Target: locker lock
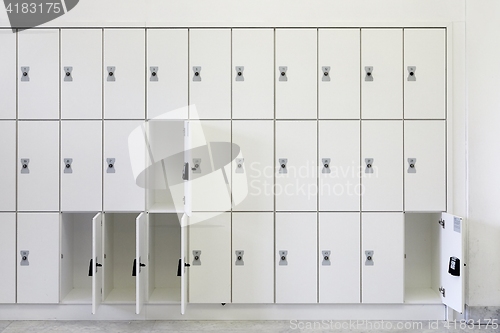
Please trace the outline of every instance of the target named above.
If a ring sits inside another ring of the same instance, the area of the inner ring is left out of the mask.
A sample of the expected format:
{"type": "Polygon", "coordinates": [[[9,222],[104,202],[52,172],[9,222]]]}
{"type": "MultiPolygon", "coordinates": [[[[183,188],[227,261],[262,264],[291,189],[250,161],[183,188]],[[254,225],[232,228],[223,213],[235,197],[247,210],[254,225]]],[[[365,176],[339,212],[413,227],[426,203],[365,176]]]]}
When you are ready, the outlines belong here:
{"type": "Polygon", "coordinates": [[[30,81],[29,77],[29,73],[30,67],[26,66],[24,66],[22,67],[21,68],[22,75],[21,80],[22,82],[26,82],[30,81]]]}
{"type": "Polygon", "coordinates": [[[280,75],[279,80],[279,81],[283,81],[283,82],[287,81],[287,77],[286,74],[287,70],[287,66],[279,66],[280,75]]]}
{"type": "Polygon", "coordinates": [[[416,162],[416,158],[408,158],[409,167],[407,171],[409,173],[416,173],[416,169],[415,166],[416,162]]]}
{"type": "Polygon", "coordinates": [[[115,173],[115,169],[114,166],[115,162],[115,158],[108,158],[106,159],[108,168],[107,169],[107,173],[115,173]]]}
{"type": "Polygon", "coordinates": [[[108,74],[107,81],[110,82],[114,82],[115,80],[115,74],[116,67],[114,66],[108,66],[107,68],[108,74]]]}
{"type": "Polygon", "coordinates": [[[243,162],[244,162],[244,158],[237,158],[236,161],[236,168],[235,173],[244,173],[243,162]]]}
{"type": "Polygon", "coordinates": [[[286,158],[280,158],[279,160],[280,168],[279,173],[282,174],[287,174],[287,163],[288,159],[286,158]]]}
{"type": "MultiPolygon", "coordinates": [[[[137,274],[137,263],[136,259],[134,259],[133,264],[132,276],[136,276],[137,274]]],[[[141,257],[139,257],[139,273],[141,273],[143,267],[146,267],[146,265],[141,262],[141,257]]]]}
{"type": "Polygon", "coordinates": [[[155,66],[151,66],[150,68],[151,74],[150,81],[153,82],[157,82],[158,80],[157,71],[158,73],[159,68],[155,66]]]}
{"type": "Polygon", "coordinates": [[[243,250],[237,250],[239,251],[235,251],[236,257],[235,265],[239,265],[243,266],[244,264],[243,258],[244,252],[243,250]]]}
{"type": "Polygon", "coordinates": [[[193,167],[192,169],[193,173],[201,173],[201,166],[200,168],[201,162],[201,158],[193,158],[193,167]]]}
{"type": "Polygon", "coordinates": [[[373,77],[372,73],[373,71],[373,67],[371,66],[366,66],[365,69],[366,72],[365,81],[373,81],[373,77]]]}
{"type": "Polygon", "coordinates": [[[244,66],[236,66],[235,68],[236,72],[236,76],[235,81],[244,81],[243,70],[244,72],[244,66]]]}
{"type": "Polygon", "coordinates": [[[64,162],[65,166],[64,173],[72,173],[72,168],[71,168],[73,160],[72,158],[64,158],[64,162]]]}
{"type": "Polygon", "coordinates": [[[73,80],[72,75],[72,71],[73,67],[69,66],[68,67],[64,67],[65,74],[64,81],[67,82],[72,82],[73,80]]]}
{"type": "Polygon", "coordinates": [[[280,250],[279,253],[280,259],[279,264],[280,266],[284,266],[288,265],[287,258],[288,251],[286,250],[280,250]]]}
{"type": "Polygon", "coordinates": [[[322,81],[325,82],[329,82],[330,80],[329,72],[331,68],[330,66],[323,66],[322,68],[323,74],[322,81]]]}
{"type": "Polygon", "coordinates": [[[193,255],[193,261],[192,266],[201,265],[201,261],[200,258],[201,254],[201,250],[194,250],[192,251],[193,255]]]}
{"type": "Polygon", "coordinates": [[[415,74],[416,70],[416,66],[409,66],[407,67],[408,73],[407,81],[416,81],[416,77],[415,74]]]}
{"type": "Polygon", "coordinates": [[[330,250],[326,250],[322,251],[323,260],[322,262],[322,266],[330,266],[331,264],[330,260],[331,252],[330,250]]]}
{"type": "Polygon", "coordinates": [[[29,165],[30,159],[24,158],[22,158],[21,161],[21,166],[22,166],[21,170],[21,174],[28,174],[30,173],[29,169],[29,165]]]}
{"type": "Polygon", "coordinates": [[[29,266],[28,255],[29,257],[29,251],[25,250],[22,250],[20,251],[21,259],[20,265],[23,266],[29,266]]]}
{"type": "Polygon", "coordinates": [[[374,252],[373,250],[367,250],[369,251],[365,251],[366,258],[365,265],[368,266],[373,266],[374,264],[373,258],[374,252]]]}
{"type": "MultiPolygon", "coordinates": [[[[91,257],[89,265],[89,271],[88,276],[93,276],[94,272],[93,271],[93,260],[91,257]]],[[[95,272],[96,274],[99,267],[102,267],[102,264],[99,264],[97,261],[97,256],[95,259],[96,265],[95,270],[95,272]]]]}
{"type": "Polygon", "coordinates": [[[373,173],[373,169],[372,165],[374,161],[374,159],[372,158],[365,158],[366,167],[365,172],[366,173],[373,173]]]}
{"type": "Polygon", "coordinates": [[[327,174],[331,173],[330,166],[331,159],[329,158],[322,158],[322,162],[323,166],[322,172],[323,174],[327,174]]]}
{"type": "Polygon", "coordinates": [[[193,77],[193,81],[201,81],[201,73],[200,75],[201,70],[201,66],[193,66],[194,75],[193,77]]]}

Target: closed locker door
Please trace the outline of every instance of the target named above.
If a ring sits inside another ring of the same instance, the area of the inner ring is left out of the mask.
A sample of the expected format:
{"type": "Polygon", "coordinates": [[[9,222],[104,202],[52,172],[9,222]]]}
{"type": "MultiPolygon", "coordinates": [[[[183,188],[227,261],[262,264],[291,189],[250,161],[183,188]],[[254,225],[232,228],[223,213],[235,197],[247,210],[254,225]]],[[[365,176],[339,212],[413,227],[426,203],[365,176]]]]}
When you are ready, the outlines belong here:
{"type": "Polygon", "coordinates": [[[16,119],[16,76],[17,72],[16,65],[16,34],[12,33],[12,29],[0,29],[0,45],[2,45],[2,49],[0,52],[0,99],[2,102],[2,106],[0,109],[0,119],[16,119]]]}
{"type": "Polygon", "coordinates": [[[18,115],[19,119],[59,119],[59,31],[55,29],[31,29],[18,32],[18,115]]]}
{"type": "Polygon", "coordinates": [[[361,163],[362,185],[362,211],[403,211],[403,173],[403,125],[402,121],[362,121],[362,159],[361,163]]]}
{"type": "Polygon", "coordinates": [[[104,119],[145,119],[145,113],[145,33],[144,29],[104,29],[104,61],[103,65],[104,75],[104,119]]]}
{"type": "Polygon", "coordinates": [[[149,29],[147,32],[147,63],[146,74],[148,95],[147,104],[147,118],[152,119],[156,118],[163,119],[188,119],[188,78],[190,74],[188,70],[188,29],[149,29]]]}
{"type": "Polygon", "coordinates": [[[274,251],[273,247],[274,241],[274,213],[232,213],[232,303],[274,303],[274,251]]]}
{"type": "Polygon", "coordinates": [[[16,211],[16,129],[16,121],[0,121],[0,142],[2,143],[0,146],[0,156],[2,156],[2,163],[0,163],[0,211],[16,211]]]}
{"type": "Polygon", "coordinates": [[[102,30],[94,29],[62,29],[61,35],[61,119],[102,119],[102,30]]]}
{"type": "Polygon", "coordinates": [[[223,213],[213,216],[203,213],[193,213],[193,218],[200,222],[189,225],[189,246],[188,261],[191,265],[189,268],[189,303],[231,303],[231,213],[223,213]]]}
{"type": "Polygon", "coordinates": [[[274,119],[274,32],[272,29],[233,29],[232,34],[232,113],[233,119],[274,119]]]}
{"type": "Polygon", "coordinates": [[[17,193],[18,201],[18,210],[23,211],[59,211],[59,122],[55,121],[23,121],[18,123],[18,189],[17,193]]]}
{"type": "Polygon", "coordinates": [[[359,303],[360,301],[360,232],[360,213],[319,213],[319,253],[318,257],[319,273],[319,303],[359,303]]]}
{"type": "Polygon", "coordinates": [[[317,119],[317,113],[317,29],[276,29],[275,53],[276,93],[276,119],[317,119]]]}
{"type": "Polygon", "coordinates": [[[59,213],[18,213],[17,234],[17,303],[59,303],[59,213]]]}
{"type": "Polygon", "coordinates": [[[61,121],[61,211],[102,211],[102,205],[102,121],[61,121]]]}
{"type": "Polygon", "coordinates": [[[402,119],[403,113],[403,87],[402,78],[403,38],[402,29],[362,29],[361,32],[361,62],[362,66],[361,70],[362,114],[362,119],[402,119]]]}
{"type": "Polygon", "coordinates": [[[0,286],[0,303],[16,303],[16,221],[16,213],[0,213],[0,280],[2,283],[0,286]]]}
{"type": "Polygon", "coordinates": [[[318,80],[319,119],[360,119],[360,29],[320,29],[318,38],[319,42],[318,69],[319,69],[318,80]]]}
{"type": "Polygon", "coordinates": [[[104,176],[104,192],[104,211],[139,211],[144,210],[145,204],[145,189],[136,184],[136,179],[133,172],[133,168],[139,167],[144,164],[146,158],[145,154],[140,153],[141,149],[144,153],[145,142],[134,142],[129,140],[129,136],[135,131],[144,132],[144,121],[104,121],[104,154],[103,158],[104,166],[103,172],[104,176]],[[135,147],[139,147],[139,153],[131,155],[130,150],[135,147]]]}
{"type": "Polygon", "coordinates": [[[189,63],[190,95],[189,93],[190,115],[190,119],[231,119],[231,77],[233,72],[231,70],[231,29],[190,29],[189,36],[189,63]]]}
{"type": "Polygon", "coordinates": [[[446,156],[445,137],[446,129],[444,120],[435,120],[423,121],[413,120],[404,122],[404,157],[405,191],[405,211],[446,211],[446,156]]]}
{"type": "Polygon", "coordinates": [[[359,161],[360,147],[360,121],[340,120],[342,121],[319,121],[319,153],[318,160],[320,164],[319,169],[319,201],[319,207],[321,211],[359,211],[360,207],[360,198],[361,194],[359,161]]]}
{"type": "Polygon", "coordinates": [[[278,121],[276,124],[276,184],[275,188],[276,196],[276,210],[283,211],[301,211],[306,210],[313,211],[317,211],[317,189],[316,166],[317,144],[317,125],[316,121],[304,121],[300,122],[288,121],[278,121]]]}
{"type": "Polygon", "coordinates": [[[275,244],[276,282],[276,303],[317,303],[317,224],[316,213],[276,213],[276,220],[275,244]]]}
{"type": "Polygon", "coordinates": [[[361,255],[362,279],[362,303],[403,303],[404,293],[404,218],[402,213],[362,213],[362,251],[361,255]]]}
{"type": "Polygon", "coordinates": [[[404,29],[404,69],[403,73],[404,87],[404,111],[405,119],[446,119],[446,33],[445,29],[404,29]]]}
{"type": "Polygon", "coordinates": [[[233,210],[238,211],[273,211],[274,207],[274,195],[272,190],[274,183],[273,175],[274,163],[274,122],[269,120],[261,121],[233,121],[232,126],[232,143],[238,146],[240,150],[238,156],[233,150],[232,163],[232,190],[234,205],[233,210]]]}

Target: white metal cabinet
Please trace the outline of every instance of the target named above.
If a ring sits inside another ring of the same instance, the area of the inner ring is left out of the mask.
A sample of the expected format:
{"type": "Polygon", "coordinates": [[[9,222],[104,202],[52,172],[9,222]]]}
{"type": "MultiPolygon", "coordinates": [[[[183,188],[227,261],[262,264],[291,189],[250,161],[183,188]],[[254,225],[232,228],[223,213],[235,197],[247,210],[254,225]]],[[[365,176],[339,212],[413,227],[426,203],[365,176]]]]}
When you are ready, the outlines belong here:
{"type": "Polygon", "coordinates": [[[403,303],[404,293],[404,220],[403,213],[362,213],[362,249],[361,253],[362,281],[362,303],[403,303]]]}
{"type": "Polygon", "coordinates": [[[362,121],[362,158],[361,162],[362,186],[362,211],[403,211],[403,121],[362,121]]]}
{"type": "Polygon", "coordinates": [[[274,31],[271,29],[232,29],[232,36],[232,116],[233,119],[274,119],[274,31]]]}
{"type": "Polygon", "coordinates": [[[404,29],[404,67],[403,71],[404,89],[404,113],[405,119],[445,119],[446,115],[446,33],[445,29],[404,29]]]}
{"type": "Polygon", "coordinates": [[[276,29],[275,52],[275,67],[276,79],[275,87],[276,119],[317,119],[317,29],[276,29]]]}
{"type": "Polygon", "coordinates": [[[16,211],[16,140],[16,121],[0,121],[0,142],[2,143],[0,146],[0,156],[2,156],[2,161],[0,164],[0,211],[16,211]]]}
{"type": "Polygon", "coordinates": [[[362,29],[361,32],[361,62],[362,66],[361,70],[362,116],[363,119],[402,119],[403,113],[403,85],[402,81],[403,73],[402,69],[403,65],[403,36],[402,29],[362,29]]]}
{"type": "Polygon", "coordinates": [[[362,191],[360,186],[359,171],[360,137],[360,122],[352,120],[328,121],[319,121],[319,154],[318,159],[319,163],[319,207],[320,211],[359,211],[360,207],[360,199],[362,191]]]}
{"type": "Polygon", "coordinates": [[[104,95],[104,119],[145,119],[145,113],[145,33],[144,29],[104,29],[104,61],[103,65],[104,95]]]}
{"type": "Polygon", "coordinates": [[[98,29],[61,29],[61,69],[60,73],[61,77],[61,119],[102,119],[102,113],[102,30],[98,29]]]}
{"type": "Polygon", "coordinates": [[[16,213],[0,213],[0,279],[2,283],[0,287],[0,303],[16,303],[16,221],[16,213]]]}
{"type": "Polygon", "coordinates": [[[193,113],[194,108],[190,108],[190,119],[231,119],[231,79],[233,71],[231,69],[231,29],[190,29],[189,34],[189,74],[190,85],[189,104],[195,106],[198,114],[193,113]]]}
{"type": "Polygon", "coordinates": [[[22,121],[18,123],[18,188],[17,192],[18,204],[18,210],[23,211],[59,211],[59,122],[55,121],[45,121],[41,122],[31,121],[22,121]]]}
{"type": "Polygon", "coordinates": [[[430,120],[424,121],[412,120],[404,122],[404,146],[405,204],[405,211],[446,211],[446,152],[445,141],[446,129],[444,120],[430,120]]]}
{"type": "Polygon", "coordinates": [[[17,303],[59,303],[59,213],[19,213],[17,219],[17,303]],[[26,260],[22,259],[26,256],[26,260]]]}
{"type": "Polygon", "coordinates": [[[360,119],[360,29],[319,29],[318,34],[318,72],[318,105],[320,119],[360,119]]]}
{"type": "Polygon", "coordinates": [[[13,33],[11,29],[0,29],[0,43],[2,46],[2,50],[0,50],[0,99],[2,102],[2,106],[0,110],[0,119],[16,119],[16,76],[17,72],[16,65],[16,39],[17,35],[13,33]]]}
{"type": "Polygon", "coordinates": [[[102,121],[61,121],[61,211],[100,211],[102,208],[102,170],[101,166],[102,156],[102,121]]]}
{"type": "Polygon", "coordinates": [[[317,224],[316,213],[277,213],[275,227],[276,227],[275,256],[276,276],[275,280],[276,298],[276,303],[317,303],[317,224]]]}
{"type": "Polygon", "coordinates": [[[55,29],[29,29],[18,33],[18,115],[19,119],[59,119],[59,31],[55,29]]]}
{"type": "Polygon", "coordinates": [[[188,29],[147,29],[147,64],[146,69],[147,91],[147,118],[152,119],[156,118],[163,119],[187,119],[188,115],[188,78],[190,74],[188,70],[188,29]]]}
{"type": "Polygon", "coordinates": [[[274,259],[273,255],[274,233],[274,217],[273,213],[232,213],[232,303],[274,303],[274,259]]]}

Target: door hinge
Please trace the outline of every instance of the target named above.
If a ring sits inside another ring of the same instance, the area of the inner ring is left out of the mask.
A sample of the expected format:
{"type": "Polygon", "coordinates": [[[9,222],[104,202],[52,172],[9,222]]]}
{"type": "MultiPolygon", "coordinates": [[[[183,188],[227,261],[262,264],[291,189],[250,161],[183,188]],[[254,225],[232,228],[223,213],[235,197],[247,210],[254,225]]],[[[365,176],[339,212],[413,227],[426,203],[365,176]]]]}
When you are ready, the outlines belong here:
{"type": "Polygon", "coordinates": [[[183,203],[185,206],[185,195],[183,198],[183,203]]]}
{"type": "Polygon", "coordinates": [[[442,219],[441,219],[437,222],[443,227],[441,228],[445,228],[445,221],[442,219]]]}
{"type": "Polygon", "coordinates": [[[441,296],[446,297],[445,294],[445,288],[443,288],[442,286],[439,288],[439,292],[443,295],[441,296]]]}
{"type": "Polygon", "coordinates": [[[104,254],[104,258],[105,260],[107,256],[105,255],[107,254],[104,254]]]}

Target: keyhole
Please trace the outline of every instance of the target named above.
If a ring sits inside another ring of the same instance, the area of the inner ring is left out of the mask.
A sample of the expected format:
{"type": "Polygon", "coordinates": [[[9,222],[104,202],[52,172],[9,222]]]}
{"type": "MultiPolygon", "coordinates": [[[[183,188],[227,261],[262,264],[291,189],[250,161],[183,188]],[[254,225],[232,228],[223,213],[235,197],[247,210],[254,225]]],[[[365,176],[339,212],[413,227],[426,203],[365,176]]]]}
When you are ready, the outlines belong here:
{"type": "Polygon", "coordinates": [[[330,257],[326,256],[325,255],[324,260],[329,260],[329,258],[330,257]]]}
{"type": "Polygon", "coordinates": [[[66,72],[66,76],[70,77],[69,76],[72,74],[70,72],[66,72]]]}
{"type": "Polygon", "coordinates": [[[369,73],[368,71],[367,76],[371,76],[372,75],[370,71],[369,73]]]}
{"type": "Polygon", "coordinates": [[[199,164],[195,164],[195,168],[196,170],[199,166],[199,164]]]}
{"type": "Polygon", "coordinates": [[[324,167],[327,168],[330,166],[328,164],[324,164],[324,167]]]}
{"type": "Polygon", "coordinates": [[[281,164],[281,168],[285,168],[287,166],[285,164],[281,164]]]}
{"type": "Polygon", "coordinates": [[[410,72],[410,76],[414,76],[414,72],[410,72]]]}
{"type": "Polygon", "coordinates": [[[367,168],[371,168],[373,166],[371,164],[367,164],[367,168]]]}
{"type": "Polygon", "coordinates": [[[368,261],[371,261],[372,259],[371,255],[370,257],[369,255],[367,258],[368,261]]]}
{"type": "Polygon", "coordinates": [[[238,168],[241,168],[243,166],[240,164],[238,164],[238,168]]]}
{"type": "Polygon", "coordinates": [[[199,72],[195,72],[195,76],[199,76],[199,72]]]}
{"type": "Polygon", "coordinates": [[[287,74],[285,72],[281,72],[281,76],[285,76],[287,74]]]}
{"type": "Polygon", "coordinates": [[[237,260],[238,258],[238,260],[242,260],[242,256],[238,256],[237,260]]]}
{"type": "Polygon", "coordinates": [[[286,257],[285,256],[281,256],[281,260],[284,260],[282,261],[286,260],[286,257]]]}
{"type": "Polygon", "coordinates": [[[199,256],[195,256],[194,258],[195,260],[199,260],[199,256]]]}
{"type": "Polygon", "coordinates": [[[414,164],[410,164],[410,168],[414,168],[414,164]]]}
{"type": "Polygon", "coordinates": [[[242,75],[242,72],[238,72],[237,75],[240,76],[242,75]]]}
{"type": "Polygon", "coordinates": [[[23,72],[23,76],[27,76],[29,74],[27,72],[23,72]]]}
{"type": "Polygon", "coordinates": [[[27,164],[23,164],[22,166],[25,170],[28,166],[27,164]]]}
{"type": "Polygon", "coordinates": [[[155,77],[157,75],[156,72],[152,72],[152,76],[155,77]]]}
{"type": "Polygon", "coordinates": [[[113,168],[113,164],[108,164],[109,169],[110,168],[113,168]]]}
{"type": "Polygon", "coordinates": [[[328,76],[330,74],[328,72],[324,72],[324,76],[328,76]]]}
{"type": "Polygon", "coordinates": [[[27,256],[23,256],[22,259],[23,260],[27,260],[27,256]]]}
{"type": "Polygon", "coordinates": [[[72,166],[70,164],[66,164],[66,168],[70,168],[72,166]]]}
{"type": "Polygon", "coordinates": [[[109,72],[109,76],[113,76],[114,75],[113,72],[109,72]]]}

